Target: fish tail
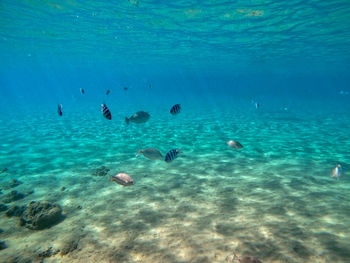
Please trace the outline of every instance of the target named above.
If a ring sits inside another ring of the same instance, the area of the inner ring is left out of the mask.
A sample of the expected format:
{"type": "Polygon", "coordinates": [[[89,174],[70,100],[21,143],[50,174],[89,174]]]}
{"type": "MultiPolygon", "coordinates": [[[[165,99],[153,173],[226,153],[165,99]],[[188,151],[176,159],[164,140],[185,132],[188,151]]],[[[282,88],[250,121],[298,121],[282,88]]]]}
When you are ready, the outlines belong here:
{"type": "Polygon", "coordinates": [[[239,260],[239,257],[234,253],[232,254],[234,255],[231,262],[231,263],[235,261],[235,260],[239,260]]]}
{"type": "Polygon", "coordinates": [[[126,124],[128,125],[129,123],[129,118],[125,117],[126,124]]]}
{"type": "Polygon", "coordinates": [[[136,157],[138,157],[142,152],[142,150],[138,150],[137,154],[136,152],[136,157]]]}

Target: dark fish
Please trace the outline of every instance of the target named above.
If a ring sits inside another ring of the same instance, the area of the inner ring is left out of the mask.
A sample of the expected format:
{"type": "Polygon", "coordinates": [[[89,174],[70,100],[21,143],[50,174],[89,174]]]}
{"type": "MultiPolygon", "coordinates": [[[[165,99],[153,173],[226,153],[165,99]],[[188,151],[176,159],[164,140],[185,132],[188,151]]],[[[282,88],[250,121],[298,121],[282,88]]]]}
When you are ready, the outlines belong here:
{"type": "Polygon", "coordinates": [[[126,124],[129,124],[130,121],[136,123],[142,123],[147,122],[150,117],[150,115],[146,112],[142,111],[138,111],[129,118],[125,117],[126,124]]]}
{"type": "Polygon", "coordinates": [[[102,105],[102,111],[103,115],[106,119],[111,120],[112,118],[112,116],[110,111],[107,107],[106,104],[102,104],[101,107],[102,105]]]}
{"type": "Polygon", "coordinates": [[[80,90],[82,94],[83,96],[85,92],[83,88],[80,88],[80,90]]]}
{"type": "Polygon", "coordinates": [[[61,116],[63,115],[62,110],[63,107],[62,104],[58,104],[58,115],[61,116]]]}
{"type": "Polygon", "coordinates": [[[168,163],[176,159],[181,152],[182,154],[181,149],[174,149],[170,150],[166,155],[165,158],[165,162],[169,162],[168,163]]]}
{"type": "Polygon", "coordinates": [[[3,168],[5,169],[0,170],[0,174],[5,172],[8,171],[8,168],[3,168]]]}
{"type": "Polygon", "coordinates": [[[125,92],[126,91],[128,90],[128,87],[125,87],[123,88],[125,92]]]}
{"type": "Polygon", "coordinates": [[[227,145],[232,148],[236,149],[240,149],[243,148],[243,145],[237,141],[236,141],[231,140],[227,142],[227,145]]]}
{"type": "Polygon", "coordinates": [[[231,262],[231,263],[235,261],[236,260],[237,260],[241,263],[261,263],[263,262],[259,260],[259,259],[251,257],[238,257],[235,253],[234,256],[231,262]]]}
{"type": "Polygon", "coordinates": [[[171,108],[170,113],[174,115],[175,115],[179,113],[180,113],[181,109],[181,105],[180,104],[176,104],[171,108]]]}
{"type": "Polygon", "coordinates": [[[106,91],[106,95],[109,95],[110,94],[110,90],[109,89],[106,91]]]}

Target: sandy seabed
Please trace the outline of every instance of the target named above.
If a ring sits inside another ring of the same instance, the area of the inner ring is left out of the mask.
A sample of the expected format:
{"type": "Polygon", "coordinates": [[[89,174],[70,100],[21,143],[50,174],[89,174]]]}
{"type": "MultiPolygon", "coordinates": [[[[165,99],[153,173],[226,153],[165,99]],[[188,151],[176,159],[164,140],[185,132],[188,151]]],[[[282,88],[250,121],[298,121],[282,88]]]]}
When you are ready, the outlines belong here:
{"type": "Polygon", "coordinates": [[[0,262],[111,262],[212,262],[230,262],[234,254],[257,257],[263,262],[279,263],[316,262],[350,262],[350,181],[345,175],[337,181],[329,177],[331,171],[337,163],[341,162],[345,171],[350,162],[349,151],[350,140],[346,131],[350,130],[350,120],[341,115],[342,128],[334,128],[335,117],[314,116],[304,119],[289,113],[265,113],[250,116],[230,115],[219,120],[210,114],[195,121],[189,116],[174,119],[171,126],[167,119],[150,122],[142,126],[131,125],[127,127],[121,123],[106,124],[105,120],[75,122],[61,119],[58,123],[53,120],[51,126],[39,119],[33,118],[23,124],[28,129],[17,129],[10,121],[9,126],[0,128],[3,140],[1,148],[0,168],[7,167],[8,172],[1,174],[0,188],[12,178],[24,183],[12,189],[3,190],[0,199],[11,190],[22,192],[35,191],[22,199],[6,205],[24,205],[33,200],[46,200],[61,205],[64,217],[62,221],[48,229],[35,231],[19,226],[17,217],[7,218],[4,211],[0,215],[0,240],[5,241],[8,248],[0,251],[0,262]],[[156,147],[164,154],[172,148],[181,147],[184,154],[170,164],[135,156],[138,148],[156,147]],[[120,172],[128,172],[136,182],[134,186],[124,187],[111,181],[110,176],[120,172]],[[225,142],[231,139],[238,140],[245,146],[239,151],[228,148],[225,142]],[[106,176],[92,176],[93,171],[103,165],[111,170],[106,176]],[[44,259],[38,255],[50,247],[61,252],[44,259]],[[64,256],[62,250],[69,251],[64,256]]]}

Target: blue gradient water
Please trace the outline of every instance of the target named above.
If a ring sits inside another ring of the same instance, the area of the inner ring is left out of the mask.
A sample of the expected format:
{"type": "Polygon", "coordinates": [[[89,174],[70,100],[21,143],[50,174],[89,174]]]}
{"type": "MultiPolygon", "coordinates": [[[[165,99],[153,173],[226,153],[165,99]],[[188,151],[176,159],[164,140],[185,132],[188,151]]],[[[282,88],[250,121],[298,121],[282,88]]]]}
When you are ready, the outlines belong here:
{"type": "Polygon", "coordinates": [[[350,159],[350,3],[346,1],[174,1],[168,3],[163,1],[15,1],[1,0],[0,6],[0,170],[9,169],[0,174],[0,204],[6,203],[7,207],[27,205],[31,200],[58,203],[63,209],[64,219],[50,228],[37,231],[18,226],[18,218],[8,218],[5,211],[0,211],[0,241],[5,241],[7,248],[0,250],[0,262],[38,262],[44,259],[38,255],[50,247],[56,250],[67,251],[45,258],[45,262],[231,262],[233,255],[255,257],[264,262],[350,262],[350,181],[349,177],[350,159]],[[181,148],[183,152],[174,162],[152,161],[141,156],[135,157],[138,149],[157,148],[165,155],[170,149],[181,148]],[[147,123],[126,125],[125,120],[138,110],[148,111],[152,117],[147,123]],[[111,181],[110,176],[122,172],[128,173],[135,181],[134,186],[124,187],[111,181]],[[332,169],[338,164],[343,166],[343,175],[338,181],[330,177],[332,169]],[[8,202],[5,198],[14,190],[25,194],[24,199],[8,202]],[[106,103],[112,114],[112,121],[104,119],[101,112],[101,103],[106,103]],[[245,147],[238,151],[227,147],[228,140],[237,140],[245,147]],[[104,177],[93,176],[94,171],[103,165],[111,171],[104,177]],[[183,106],[180,114],[173,116],[168,111],[177,102],[183,106]],[[11,179],[18,179],[23,184],[12,188],[8,187],[11,179]],[[57,115],[57,104],[63,104],[63,117],[57,115]],[[258,101],[261,107],[256,109],[252,101],[258,101]]]}

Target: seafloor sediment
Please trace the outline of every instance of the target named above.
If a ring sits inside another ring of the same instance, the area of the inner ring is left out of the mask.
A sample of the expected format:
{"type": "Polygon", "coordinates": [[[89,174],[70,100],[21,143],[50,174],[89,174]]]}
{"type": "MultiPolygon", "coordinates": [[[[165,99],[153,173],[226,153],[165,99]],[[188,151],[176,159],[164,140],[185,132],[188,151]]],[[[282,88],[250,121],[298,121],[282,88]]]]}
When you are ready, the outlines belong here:
{"type": "Polygon", "coordinates": [[[338,162],[342,163],[345,171],[350,160],[348,147],[350,140],[345,131],[350,129],[350,118],[345,116],[308,116],[287,112],[265,112],[242,114],[209,114],[205,115],[185,114],[172,119],[152,117],[146,125],[131,125],[127,127],[121,122],[106,123],[103,119],[57,119],[50,117],[44,121],[35,117],[22,120],[21,129],[16,129],[16,119],[1,122],[1,168],[7,167],[8,171],[0,175],[0,202],[4,195],[13,190],[27,194],[22,198],[6,204],[10,207],[15,205],[22,206],[33,200],[38,201],[46,200],[61,205],[64,217],[61,221],[46,230],[32,230],[19,225],[17,217],[8,218],[5,211],[0,213],[0,240],[6,242],[7,248],[0,251],[0,262],[25,262],[29,259],[38,262],[46,255],[45,262],[230,262],[234,251],[238,255],[254,256],[265,262],[277,263],[318,262],[350,262],[350,222],[349,197],[350,181],[345,175],[337,181],[329,177],[331,171],[338,162]],[[172,148],[181,147],[184,154],[171,163],[149,160],[141,156],[135,157],[137,149],[155,146],[164,154],[172,148]],[[132,186],[124,187],[111,181],[110,176],[120,172],[128,172],[136,183],[132,186]],[[228,148],[225,142],[232,139],[237,140],[245,147],[239,151],[228,148]],[[2,189],[12,179],[17,179],[23,183],[6,190],[2,189]],[[104,176],[93,175],[101,165],[111,170],[104,176]],[[342,127],[334,125],[335,120],[341,122],[342,127]],[[50,248],[54,253],[44,253],[50,248]]]}

